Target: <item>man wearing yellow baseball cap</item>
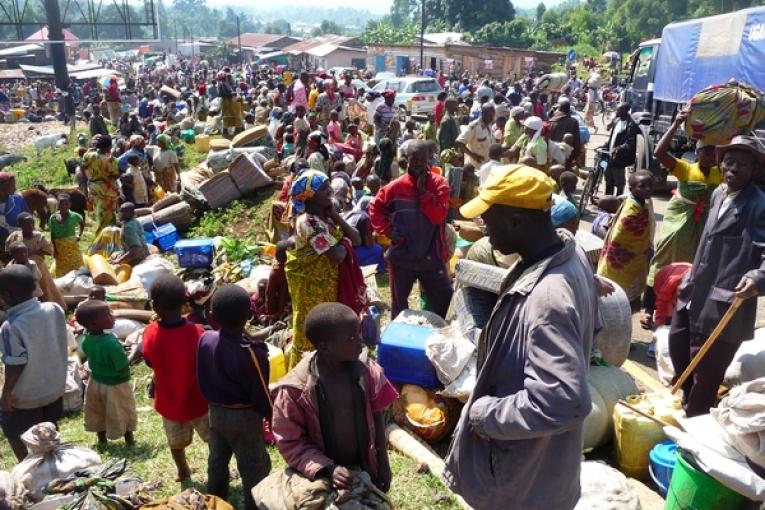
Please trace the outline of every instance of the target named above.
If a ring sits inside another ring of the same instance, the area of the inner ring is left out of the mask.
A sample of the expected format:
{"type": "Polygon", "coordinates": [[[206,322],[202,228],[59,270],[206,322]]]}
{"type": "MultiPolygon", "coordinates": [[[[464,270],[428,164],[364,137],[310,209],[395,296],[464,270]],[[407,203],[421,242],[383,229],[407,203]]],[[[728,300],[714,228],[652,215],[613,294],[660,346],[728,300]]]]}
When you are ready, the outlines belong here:
{"type": "Polygon", "coordinates": [[[478,197],[465,204],[460,211],[464,217],[474,218],[480,215],[485,223],[492,246],[504,254],[518,253],[521,260],[509,269],[496,306],[482,333],[478,354],[479,372],[475,387],[461,417],[446,463],[445,482],[475,509],[496,509],[517,510],[535,508],[573,509],[578,502],[583,423],[592,406],[587,381],[590,352],[594,333],[599,326],[597,315],[597,296],[591,267],[569,231],[554,229],[551,218],[553,183],[543,172],[522,164],[496,168],[478,197]]]}

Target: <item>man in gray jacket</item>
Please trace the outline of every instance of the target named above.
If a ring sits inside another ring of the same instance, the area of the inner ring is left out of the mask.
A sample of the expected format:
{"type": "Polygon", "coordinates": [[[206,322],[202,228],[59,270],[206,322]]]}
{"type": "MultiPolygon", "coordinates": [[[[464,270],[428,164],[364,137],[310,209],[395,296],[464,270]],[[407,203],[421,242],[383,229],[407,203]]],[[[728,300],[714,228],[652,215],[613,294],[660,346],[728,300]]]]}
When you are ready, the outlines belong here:
{"type": "Polygon", "coordinates": [[[683,386],[683,401],[686,413],[690,417],[708,413],[715,402],[719,386],[729,365],[742,341],[752,338],[758,300],[749,298],[765,295],[765,196],[754,183],[754,179],[762,170],[762,163],[765,157],[760,140],[747,136],[736,136],[729,145],[718,147],[724,183],[713,192],[708,216],[692,267],[678,288],[678,299],[669,337],[670,355],[677,375],[682,374],[726,311],[735,297],[746,299],[719,338],[683,386]]]}
{"type": "Polygon", "coordinates": [[[519,253],[520,261],[510,268],[491,317],[483,331],[479,348],[479,372],[475,388],[461,416],[446,462],[445,482],[475,509],[532,510],[565,510],[574,508],[580,496],[580,469],[583,423],[591,408],[587,379],[592,338],[599,323],[597,316],[597,297],[591,268],[584,253],[569,232],[555,230],[551,221],[553,183],[544,173],[524,165],[510,165],[496,170],[477,198],[464,205],[459,212],[467,218],[483,217],[492,246],[504,254],[519,253]]]}

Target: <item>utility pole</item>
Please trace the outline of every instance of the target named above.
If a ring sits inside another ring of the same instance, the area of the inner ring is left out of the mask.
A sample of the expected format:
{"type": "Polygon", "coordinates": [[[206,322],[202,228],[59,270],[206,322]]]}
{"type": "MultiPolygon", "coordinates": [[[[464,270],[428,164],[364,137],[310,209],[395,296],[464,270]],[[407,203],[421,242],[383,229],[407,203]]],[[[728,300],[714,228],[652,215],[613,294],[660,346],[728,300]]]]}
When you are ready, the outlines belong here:
{"type": "Polygon", "coordinates": [[[58,0],[44,0],[44,5],[48,27],[49,50],[53,65],[54,70],[56,87],[65,93],[68,93],[69,78],[68,73],[66,55],[66,48],[58,0]]]}
{"type": "Polygon", "coordinates": [[[177,22],[175,19],[173,23],[174,27],[174,31],[175,47],[175,52],[177,56],[178,50],[178,41],[177,26],[177,22]]]}
{"type": "Polygon", "coordinates": [[[242,50],[241,38],[240,21],[240,17],[238,14],[236,18],[237,23],[237,27],[238,47],[238,59],[240,64],[243,64],[244,62],[242,50]]]}
{"type": "Polygon", "coordinates": [[[424,70],[424,43],[425,21],[425,0],[421,0],[421,16],[420,39],[420,64],[421,72],[425,71],[424,70]]]}

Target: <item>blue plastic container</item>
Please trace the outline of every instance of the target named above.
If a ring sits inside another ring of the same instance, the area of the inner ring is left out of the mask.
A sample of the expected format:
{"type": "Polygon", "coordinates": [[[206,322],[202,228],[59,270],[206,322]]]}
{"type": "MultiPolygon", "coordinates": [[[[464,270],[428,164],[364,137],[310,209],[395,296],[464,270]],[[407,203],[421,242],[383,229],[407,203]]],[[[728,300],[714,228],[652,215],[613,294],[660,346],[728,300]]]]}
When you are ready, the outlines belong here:
{"type": "Polygon", "coordinates": [[[144,231],[144,236],[147,243],[149,245],[153,244],[155,239],[154,235],[151,231],[145,230],[144,231]]]}
{"type": "Polygon", "coordinates": [[[162,251],[169,251],[173,249],[178,239],[178,234],[176,229],[173,224],[169,223],[154,228],[152,232],[155,238],[155,242],[162,251]]]}
{"type": "Polygon", "coordinates": [[[677,446],[672,440],[666,440],[654,446],[649,453],[649,472],[652,479],[656,484],[662,496],[666,498],[668,490],[676,462],[677,450],[677,446]]]}
{"type": "Polygon", "coordinates": [[[175,250],[180,267],[187,268],[204,268],[212,266],[214,250],[213,240],[208,238],[198,238],[196,239],[183,239],[175,243],[175,250]]]}
{"type": "Polygon", "coordinates": [[[435,370],[425,354],[425,344],[428,337],[435,332],[433,328],[396,322],[391,322],[383,331],[378,349],[378,361],[385,371],[386,378],[396,383],[418,385],[424,388],[434,388],[440,386],[435,370]]]}

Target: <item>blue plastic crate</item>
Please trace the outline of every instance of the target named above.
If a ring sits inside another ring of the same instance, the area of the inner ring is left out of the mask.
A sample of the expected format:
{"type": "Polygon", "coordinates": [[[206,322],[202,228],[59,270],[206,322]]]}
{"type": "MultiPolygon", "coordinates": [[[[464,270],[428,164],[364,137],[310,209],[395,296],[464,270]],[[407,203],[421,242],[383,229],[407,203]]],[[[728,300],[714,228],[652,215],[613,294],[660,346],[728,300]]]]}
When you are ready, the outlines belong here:
{"type": "Polygon", "coordinates": [[[197,239],[183,239],[178,241],[175,245],[175,250],[179,265],[184,268],[204,268],[212,265],[214,252],[214,247],[212,239],[206,238],[199,238],[197,239]]]}
{"type": "Polygon", "coordinates": [[[153,228],[152,232],[155,238],[155,242],[162,251],[169,251],[173,249],[178,240],[178,234],[174,225],[170,223],[153,228]]]}
{"type": "Polygon", "coordinates": [[[144,231],[144,236],[147,243],[149,245],[153,244],[155,239],[154,235],[151,231],[145,230],[144,231]]]}
{"type": "Polygon", "coordinates": [[[386,378],[394,382],[404,384],[414,384],[426,388],[434,388],[440,386],[434,367],[428,359],[425,352],[425,345],[427,338],[436,331],[427,327],[396,322],[392,322],[384,329],[378,348],[378,361],[385,371],[386,378]]]}

